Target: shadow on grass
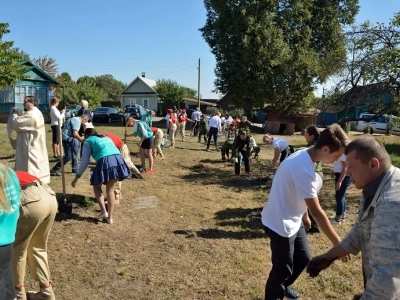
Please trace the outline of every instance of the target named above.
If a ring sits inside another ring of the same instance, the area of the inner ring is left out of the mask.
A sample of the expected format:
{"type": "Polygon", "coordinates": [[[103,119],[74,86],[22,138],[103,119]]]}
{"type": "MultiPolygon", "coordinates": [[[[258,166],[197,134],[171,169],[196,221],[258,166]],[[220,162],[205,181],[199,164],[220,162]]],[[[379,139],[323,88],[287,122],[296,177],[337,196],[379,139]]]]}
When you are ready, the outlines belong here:
{"type": "MultiPolygon", "coordinates": [[[[190,173],[181,177],[182,179],[191,183],[191,184],[206,185],[218,185],[222,187],[236,189],[236,192],[240,192],[244,189],[255,188],[259,188],[270,185],[268,184],[269,179],[255,176],[250,177],[243,173],[240,177],[235,177],[234,172],[234,165],[229,162],[224,162],[218,159],[213,160],[211,159],[204,159],[197,164],[189,167],[190,173]]],[[[180,167],[188,169],[186,165],[180,167]]]]}
{"type": "Polygon", "coordinates": [[[83,217],[75,213],[67,214],[69,213],[57,213],[55,220],[56,222],[60,222],[64,221],[71,220],[83,221],[91,223],[97,223],[102,222],[97,219],[92,217],[83,217]]]}
{"type": "Polygon", "coordinates": [[[236,240],[265,238],[266,237],[261,220],[261,208],[228,208],[215,213],[216,228],[202,229],[194,232],[183,230],[177,230],[173,232],[176,234],[184,235],[188,238],[195,236],[206,239],[238,239],[236,240]]]}
{"type": "Polygon", "coordinates": [[[0,160],[6,160],[7,159],[8,160],[16,158],[15,157],[15,155],[14,154],[10,154],[12,155],[4,156],[0,157],[0,160]]]}

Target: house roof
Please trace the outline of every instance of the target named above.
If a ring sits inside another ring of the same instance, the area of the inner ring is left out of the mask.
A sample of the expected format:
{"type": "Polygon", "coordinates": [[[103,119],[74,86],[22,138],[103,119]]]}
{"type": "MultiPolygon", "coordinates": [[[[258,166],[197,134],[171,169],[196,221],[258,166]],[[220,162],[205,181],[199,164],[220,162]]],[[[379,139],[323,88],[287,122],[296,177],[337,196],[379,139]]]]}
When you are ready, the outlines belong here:
{"type": "MultiPolygon", "coordinates": [[[[45,79],[53,84],[58,85],[60,85],[61,84],[49,75],[43,70],[39,67],[31,62],[31,61],[26,60],[20,62],[20,65],[22,65],[28,68],[27,72],[26,73],[32,70],[40,74],[45,79]]],[[[32,80],[28,78],[27,78],[24,80],[32,80]]]]}
{"type": "Polygon", "coordinates": [[[120,95],[124,94],[124,92],[130,88],[135,82],[139,80],[146,84],[156,95],[157,93],[154,89],[154,88],[156,85],[156,81],[145,77],[139,76],[137,76],[131,83],[127,85],[125,89],[118,95],[120,95]]]}
{"type": "MultiPolygon", "coordinates": [[[[197,99],[183,98],[183,101],[186,103],[194,104],[198,104],[198,100],[197,99]]],[[[200,99],[200,104],[203,105],[213,106],[217,106],[216,103],[209,102],[201,100],[200,99]]]]}

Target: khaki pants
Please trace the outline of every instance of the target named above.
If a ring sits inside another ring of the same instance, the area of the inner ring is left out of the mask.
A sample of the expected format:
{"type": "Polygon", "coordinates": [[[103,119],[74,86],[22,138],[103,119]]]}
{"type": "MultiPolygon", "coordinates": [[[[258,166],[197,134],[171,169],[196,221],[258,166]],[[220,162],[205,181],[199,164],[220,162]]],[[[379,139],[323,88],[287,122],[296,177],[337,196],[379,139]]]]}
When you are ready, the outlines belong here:
{"type": "Polygon", "coordinates": [[[24,284],[26,268],[26,262],[28,264],[32,278],[43,284],[50,282],[50,272],[48,263],[47,248],[48,239],[53,225],[58,206],[54,191],[44,183],[41,185],[33,185],[22,190],[21,197],[20,216],[17,225],[16,237],[13,247],[13,259],[12,263],[14,283],[16,286],[24,284]]]}
{"type": "Polygon", "coordinates": [[[161,142],[162,144],[164,134],[162,130],[160,129],[159,128],[155,134],[155,139],[153,145],[153,157],[155,157],[159,154],[162,157],[164,157],[161,147],[161,142]]]}
{"type": "Polygon", "coordinates": [[[175,133],[177,129],[177,125],[175,124],[171,124],[170,128],[169,129],[169,138],[171,142],[171,146],[174,146],[175,142],[175,133]]]}
{"type": "Polygon", "coordinates": [[[185,138],[185,132],[186,122],[181,122],[183,123],[178,123],[177,128],[177,132],[176,130],[175,136],[177,136],[180,132],[182,139],[183,142],[185,138]]]}

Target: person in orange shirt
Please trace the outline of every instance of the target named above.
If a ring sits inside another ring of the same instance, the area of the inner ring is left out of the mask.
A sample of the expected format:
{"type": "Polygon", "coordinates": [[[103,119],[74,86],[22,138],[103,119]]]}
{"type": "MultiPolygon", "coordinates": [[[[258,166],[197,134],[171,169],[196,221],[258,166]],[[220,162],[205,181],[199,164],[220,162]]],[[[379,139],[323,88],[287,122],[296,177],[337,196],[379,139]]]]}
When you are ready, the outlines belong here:
{"type": "Polygon", "coordinates": [[[163,131],[159,128],[155,127],[151,127],[151,129],[154,134],[154,138],[153,149],[152,154],[155,159],[159,154],[161,159],[165,159],[165,155],[164,157],[161,147],[164,135],[163,131]]]}
{"type": "Polygon", "coordinates": [[[172,109],[168,109],[167,112],[169,116],[168,121],[168,122],[169,138],[171,143],[169,147],[174,148],[175,140],[175,133],[177,129],[177,119],[176,115],[173,111],[172,109]]]}
{"type": "MultiPolygon", "coordinates": [[[[109,132],[101,132],[99,133],[111,139],[116,147],[120,151],[123,158],[131,172],[135,176],[140,179],[144,179],[144,177],[133,163],[131,159],[130,152],[127,146],[123,141],[121,138],[114,134],[109,132]]],[[[118,181],[114,190],[115,198],[115,204],[119,204],[119,203],[122,198],[121,187],[122,189],[122,182],[118,181]]]]}
{"type": "Polygon", "coordinates": [[[24,171],[16,171],[21,189],[21,194],[20,215],[17,225],[17,231],[13,248],[13,258],[12,262],[13,276],[17,298],[15,299],[45,299],[54,300],[55,298],[51,283],[47,249],[48,241],[57,211],[58,205],[55,192],[45,183],[39,180],[39,178],[24,171]],[[26,293],[24,284],[27,262],[29,267],[31,276],[33,279],[39,282],[40,288],[39,292],[30,292],[26,293]]]}
{"type": "Polygon", "coordinates": [[[185,140],[185,129],[187,121],[195,123],[187,117],[186,111],[185,109],[181,109],[177,117],[178,122],[178,126],[175,134],[175,138],[180,132],[182,139],[183,143],[185,140]]]}

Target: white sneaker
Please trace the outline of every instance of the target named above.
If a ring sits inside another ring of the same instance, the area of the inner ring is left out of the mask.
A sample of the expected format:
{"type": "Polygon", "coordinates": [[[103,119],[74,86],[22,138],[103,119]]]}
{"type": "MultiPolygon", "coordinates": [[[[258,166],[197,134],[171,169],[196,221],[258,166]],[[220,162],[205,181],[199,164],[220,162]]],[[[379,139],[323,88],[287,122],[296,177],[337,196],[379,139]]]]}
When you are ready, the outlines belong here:
{"type": "Polygon", "coordinates": [[[108,212],[106,211],[104,212],[103,212],[99,215],[95,218],[97,219],[101,219],[108,218],[108,212]]]}

